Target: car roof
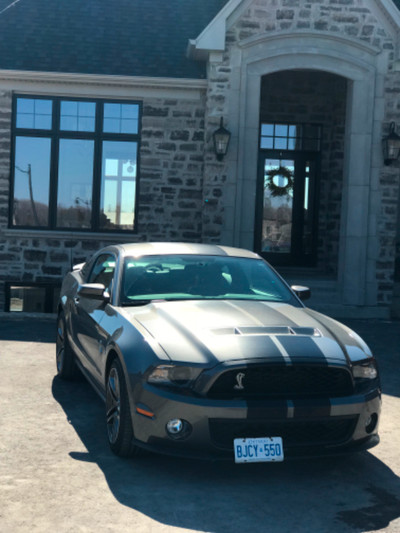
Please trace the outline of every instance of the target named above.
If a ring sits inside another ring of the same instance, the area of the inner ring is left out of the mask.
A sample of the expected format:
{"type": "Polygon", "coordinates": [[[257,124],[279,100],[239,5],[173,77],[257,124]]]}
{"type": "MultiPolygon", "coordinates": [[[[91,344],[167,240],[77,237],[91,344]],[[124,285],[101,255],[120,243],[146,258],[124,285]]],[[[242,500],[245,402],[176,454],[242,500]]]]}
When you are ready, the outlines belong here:
{"type": "Polygon", "coordinates": [[[255,253],[244,249],[210,244],[188,243],[162,242],[151,242],[149,243],[136,243],[120,244],[117,247],[122,254],[126,256],[139,256],[162,255],[201,255],[224,256],[259,259],[260,257],[255,253]]]}

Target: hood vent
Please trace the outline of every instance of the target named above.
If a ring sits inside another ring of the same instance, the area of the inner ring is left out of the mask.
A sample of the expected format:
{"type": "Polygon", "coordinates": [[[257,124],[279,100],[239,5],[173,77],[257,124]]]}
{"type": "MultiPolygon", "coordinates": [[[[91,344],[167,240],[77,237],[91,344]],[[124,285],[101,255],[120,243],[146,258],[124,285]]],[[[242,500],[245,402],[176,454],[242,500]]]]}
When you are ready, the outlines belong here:
{"type": "Polygon", "coordinates": [[[212,329],[211,332],[216,335],[239,335],[243,336],[256,335],[297,335],[313,337],[322,337],[321,333],[317,328],[307,327],[269,326],[244,326],[244,327],[212,329]]]}

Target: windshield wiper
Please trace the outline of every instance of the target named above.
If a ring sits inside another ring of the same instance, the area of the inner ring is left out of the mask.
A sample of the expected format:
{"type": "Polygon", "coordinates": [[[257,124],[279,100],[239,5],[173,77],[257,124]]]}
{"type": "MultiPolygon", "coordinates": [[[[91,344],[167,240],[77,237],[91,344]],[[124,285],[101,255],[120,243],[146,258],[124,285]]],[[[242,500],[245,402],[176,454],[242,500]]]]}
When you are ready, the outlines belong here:
{"type": "Polygon", "coordinates": [[[137,306],[148,305],[146,304],[153,303],[164,302],[167,300],[163,299],[157,298],[155,299],[137,299],[133,300],[125,301],[120,304],[123,306],[137,306]]]}
{"type": "Polygon", "coordinates": [[[148,304],[153,302],[155,300],[147,299],[136,299],[138,300],[126,301],[122,302],[121,306],[140,306],[148,304]]]}

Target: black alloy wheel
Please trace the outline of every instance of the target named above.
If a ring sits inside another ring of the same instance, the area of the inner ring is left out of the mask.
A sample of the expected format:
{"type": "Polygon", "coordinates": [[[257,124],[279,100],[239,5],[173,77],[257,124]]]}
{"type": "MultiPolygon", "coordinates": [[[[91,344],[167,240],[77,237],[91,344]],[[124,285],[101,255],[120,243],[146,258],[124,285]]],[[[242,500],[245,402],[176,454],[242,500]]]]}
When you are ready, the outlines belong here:
{"type": "Polygon", "coordinates": [[[56,350],[56,361],[57,373],[60,378],[67,380],[73,380],[76,376],[76,372],[75,355],[69,343],[66,331],[66,326],[64,313],[60,312],[58,316],[57,325],[56,350]]]}
{"type": "Polygon", "coordinates": [[[120,361],[116,358],[112,363],[107,377],[106,398],[106,412],[107,432],[109,444],[112,451],[117,455],[121,457],[129,457],[137,452],[137,447],[132,443],[133,433],[129,402],[124,375],[120,361]]]}

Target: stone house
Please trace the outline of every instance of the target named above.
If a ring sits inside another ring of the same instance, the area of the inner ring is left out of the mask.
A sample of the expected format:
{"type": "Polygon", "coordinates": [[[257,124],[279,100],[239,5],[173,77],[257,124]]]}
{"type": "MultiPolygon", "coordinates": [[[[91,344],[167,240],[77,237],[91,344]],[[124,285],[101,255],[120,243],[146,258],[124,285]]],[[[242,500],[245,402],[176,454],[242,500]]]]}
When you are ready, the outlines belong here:
{"type": "Polygon", "coordinates": [[[399,162],[384,160],[382,141],[400,125],[400,3],[389,0],[101,0],[59,0],[0,0],[0,310],[52,312],[62,277],[72,264],[83,261],[95,250],[110,243],[132,241],[197,241],[245,247],[259,252],[289,280],[310,285],[314,295],[309,305],[337,316],[388,316],[399,311],[400,253],[399,162]],[[213,135],[222,123],[231,135],[226,155],[216,156],[213,135]]]}

